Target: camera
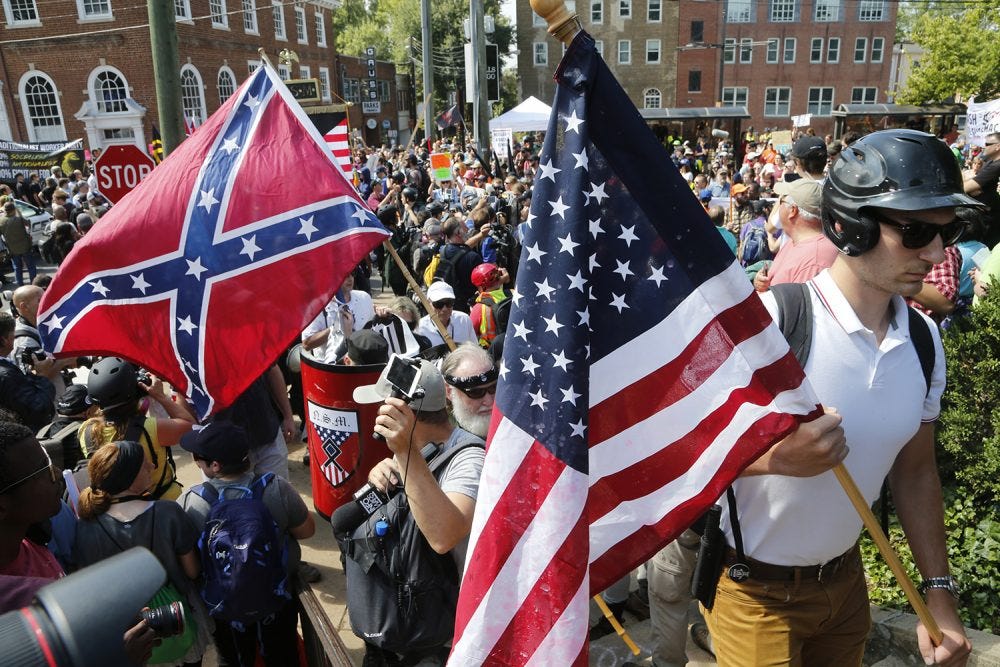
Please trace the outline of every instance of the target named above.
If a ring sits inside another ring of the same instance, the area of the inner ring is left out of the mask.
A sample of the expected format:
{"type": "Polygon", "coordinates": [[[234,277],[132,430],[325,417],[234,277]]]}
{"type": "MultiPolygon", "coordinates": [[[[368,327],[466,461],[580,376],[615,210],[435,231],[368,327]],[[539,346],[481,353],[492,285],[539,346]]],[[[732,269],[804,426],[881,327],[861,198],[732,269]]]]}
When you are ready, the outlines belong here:
{"type": "Polygon", "coordinates": [[[33,366],[36,361],[41,361],[46,359],[46,353],[41,348],[29,348],[21,351],[20,360],[22,365],[27,366],[33,366]]]}
{"type": "MultiPolygon", "coordinates": [[[[374,514],[390,500],[402,487],[401,485],[387,488],[387,493],[381,492],[370,484],[366,484],[353,494],[354,501],[364,512],[366,518],[374,514]]],[[[439,451],[438,445],[434,443],[428,443],[420,451],[425,461],[429,462],[439,451]]]]}
{"type": "Polygon", "coordinates": [[[184,632],[186,618],[183,604],[179,601],[175,601],[153,609],[145,609],[139,613],[158,638],[164,638],[179,635],[184,632]]]}

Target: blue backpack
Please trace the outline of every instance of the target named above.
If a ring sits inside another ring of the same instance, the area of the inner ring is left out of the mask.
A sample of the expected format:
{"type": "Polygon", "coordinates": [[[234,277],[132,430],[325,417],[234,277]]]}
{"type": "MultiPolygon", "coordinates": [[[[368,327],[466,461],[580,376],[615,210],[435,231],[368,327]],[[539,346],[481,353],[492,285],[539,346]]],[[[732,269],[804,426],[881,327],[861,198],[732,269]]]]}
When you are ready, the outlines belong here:
{"type": "Polygon", "coordinates": [[[770,259],[773,257],[768,245],[766,232],[763,226],[758,226],[752,224],[746,235],[743,242],[743,246],[740,259],[743,266],[746,267],[760,261],[770,259]]]}
{"type": "Polygon", "coordinates": [[[291,596],[287,590],[287,540],[278,527],[262,499],[267,485],[274,480],[274,473],[266,473],[253,481],[250,487],[227,487],[226,492],[243,491],[239,497],[221,496],[216,488],[208,483],[193,487],[192,491],[209,503],[210,509],[198,544],[201,555],[204,584],[201,593],[211,615],[236,627],[247,626],[265,619],[280,609],[291,596]]]}

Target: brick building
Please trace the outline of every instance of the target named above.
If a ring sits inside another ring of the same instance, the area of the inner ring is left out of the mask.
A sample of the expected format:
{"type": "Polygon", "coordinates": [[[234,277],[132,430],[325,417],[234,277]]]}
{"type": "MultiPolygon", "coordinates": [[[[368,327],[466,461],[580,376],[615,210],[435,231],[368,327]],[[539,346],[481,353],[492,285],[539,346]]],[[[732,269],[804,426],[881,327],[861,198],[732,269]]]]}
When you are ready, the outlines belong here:
{"type": "Polygon", "coordinates": [[[409,137],[411,92],[408,75],[397,75],[395,64],[376,59],[376,76],[378,112],[367,111],[362,102],[368,99],[364,94],[368,77],[366,59],[343,55],[337,55],[336,60],[336,71],[340,86],[340,101],[350,102],[349,113],[349,123],[352,131],[356,130],[368,145],[373,146],[384,144],[406,143],[409,137]]]}
{"type": "MultiPolygon", "coordinates": [[[[583,25],[603,47],[603,57],[638,108],[710,107],[720,102],[726,106],[745,106],[752,117],[743,126],[790,128],[790,116],[812,114],[811,127],[820,134],[833,131],[832,111],[841,103],[884,103],[889,84],[897,4],[886,0],[681,0],[586,0],[587,6],[575,7],[583,25]]],[[[531,94],[549,102],[553,91],[551,76],[562,52],[561,45],[545,34],[544,22],[532,13],[527,0],[516,0],[521,97],[531,94]]]]}
{"type": "MultiPolygon", "coordinates": [[[[151,126],[158,123],[146,3],[110,0],[2,0],[6,20],[0,38],[0,138],[26,142],[53,142],[84,138],[87,147],[98,148],[117,143],[133,143],[144,149],[150,140],[151,126]]],[[[283,78],[318,78],[325,102],[331,102],[338,87],[335,50],[330,29],[330,14],[337,0],[310,0],[301,4],[278,0],[174,0],[182,103],[185,115],[196,125],[206,120],[260,64],[258,48],[263,47],[283,78]],[[279,64],[278,53],[285,48],[293,50],[300,60],[289,66],[279,64]]]]}

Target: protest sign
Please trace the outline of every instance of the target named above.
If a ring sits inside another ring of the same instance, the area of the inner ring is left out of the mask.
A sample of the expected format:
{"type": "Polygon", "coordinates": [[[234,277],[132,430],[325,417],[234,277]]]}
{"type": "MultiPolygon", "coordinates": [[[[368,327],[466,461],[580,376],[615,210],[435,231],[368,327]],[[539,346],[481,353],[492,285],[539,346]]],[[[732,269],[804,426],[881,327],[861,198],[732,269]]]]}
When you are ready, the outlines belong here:
{"type": "Polygon", "coordinates": [[[430,157],[431,173],[434,179],[438,182],[449,180],[453,178],[451,170],[451,155],[444,153],[432,153],[430,157]]]}
{"type": "Polygon", "coordinates": [[[966,134],[968,144],[983,147],[986,135],[995,132],[1000,132],[1000,98],[989,102],[978,103],[971,99],[967,107],[966,134]]]}

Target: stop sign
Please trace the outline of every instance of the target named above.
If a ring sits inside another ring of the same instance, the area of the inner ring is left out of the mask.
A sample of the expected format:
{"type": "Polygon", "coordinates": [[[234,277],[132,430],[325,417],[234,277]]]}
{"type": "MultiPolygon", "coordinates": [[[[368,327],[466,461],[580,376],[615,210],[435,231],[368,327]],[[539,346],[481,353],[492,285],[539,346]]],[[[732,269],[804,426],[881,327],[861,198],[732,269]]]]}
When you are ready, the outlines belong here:
{"type": "Polygon", "coordinates": [[[113,203],[118,203],[124,196],[130,192],[151,172],[155,165],[154,161],[135,145],[113,145],[106,148],[95,163],[95,169],[99,192],[113,203]]]}

